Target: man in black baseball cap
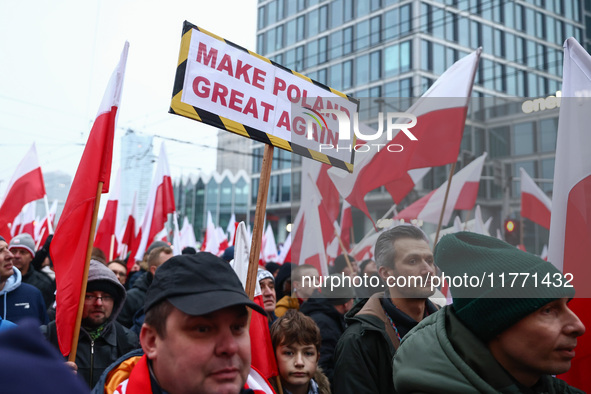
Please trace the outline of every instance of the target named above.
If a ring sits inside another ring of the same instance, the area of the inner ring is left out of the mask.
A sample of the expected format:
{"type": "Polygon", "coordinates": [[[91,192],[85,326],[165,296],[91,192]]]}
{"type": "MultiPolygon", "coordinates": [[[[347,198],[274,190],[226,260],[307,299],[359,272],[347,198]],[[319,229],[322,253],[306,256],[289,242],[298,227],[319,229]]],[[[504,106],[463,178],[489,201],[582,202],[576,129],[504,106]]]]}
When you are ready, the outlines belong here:
{"type": "Polygon", "coordinates": [[[248,307],[266,316],[264,309],[248,298],[238,277],[228,263],[209,253],[200,253],[193,255],[181,255],[171,258],[156,270],[153,281],[146,295],[145,307],[146,317],[140,333],[140,341],[144,354],[135,366],[128,380],[120,385],[130,391],[177,394],[182,393],[232,393],[251,392],[243,389],[250,369],[250,340],[248,328],[248,307]]]}

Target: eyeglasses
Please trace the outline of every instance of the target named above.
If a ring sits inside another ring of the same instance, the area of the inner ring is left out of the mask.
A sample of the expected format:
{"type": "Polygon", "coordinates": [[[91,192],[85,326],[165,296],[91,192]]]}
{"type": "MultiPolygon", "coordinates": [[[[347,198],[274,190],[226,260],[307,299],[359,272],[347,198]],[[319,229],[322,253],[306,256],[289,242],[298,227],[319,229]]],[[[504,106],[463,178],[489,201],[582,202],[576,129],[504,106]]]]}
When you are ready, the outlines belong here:
{"type": "Polygon", "coordinates": [[[115,299],[112,296],[108,295],[97,296],[95,295],[87,294],[85,297],[85,302],[92,303],[96,302],[97,299],[100,299],[103,303],[106,302],[111,302],[115,299]]]}

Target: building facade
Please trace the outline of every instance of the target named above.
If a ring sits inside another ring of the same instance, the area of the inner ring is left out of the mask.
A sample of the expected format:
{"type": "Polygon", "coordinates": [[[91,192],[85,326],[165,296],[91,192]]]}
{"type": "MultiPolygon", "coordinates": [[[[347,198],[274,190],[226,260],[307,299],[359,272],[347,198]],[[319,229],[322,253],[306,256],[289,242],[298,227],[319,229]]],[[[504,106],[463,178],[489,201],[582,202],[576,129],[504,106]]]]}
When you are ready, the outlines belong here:
{"type": "Polygon", "coordinates": [[[193,226],[197,240],[202,242],[207,224],[207,212],[211,213],[214,224],[226,230],[233,213],[237,222],[243,221],[249,223],[248,201],[250,182],[248,174],[243,169],[233,173],[226,169],[222,173],[215,172],[211,174],[200,173],[184,178],[175,180],[174,185],[175,204],[180,221],[185,215],[193,226]]]}
{"type": "MultiPolygon", "coordinates": [[[[562,43],[571,35],[588,48],[590,17],[583,0],[531,0],[525,1],[475,0],[406,0],[261,0],[258,4],[257,52],[289,68],[354,97],[365,98],[419,97],[452,63],[479,47],[483,50],[474,88],[457,170],[485,151],[489,153],[483,172],[478,201],[486,218],[493,216],[492,235],[506,217],[519,217],[519,167],[523,167],[551,196],[558,110],[523,112],[521,105],[530,98],[554,97],[562,84],[562,43]]],[[[443,183],[450,172],[447,166],[433,169],[401,205],[399,209],[443,183]]],[[[366,197],[373,218],[378,218],[393,204],[383,189],[378,189],[366,197]]],[[[526,223],[527,235],[525,242],[529,250],[539,253],[546,233],[537,225],[526,223]]],[[[354,214],[356,238],[360,239],[371,224],[357,210],[354,214]]],[[[300,182],[298,158],[294,158],[291,168],[291,195],[297,194],[300,182]]],[[[381,108],[379,99],[373,109],[360,107],[360,119],[370,122],[381,108]]],[[[283,216],[283,200],[276,201],[269,197],[268,214],[283,216]]],[[[274,168],[271,180],[281,191],[286,169],[274,168]]],[[[255,186],[260,167],[253,164],[252,180],[255,186]]],[[[262,148],[254,143],[253,152],[262,148]]],[[[298,205],[297,196],[290,201],[298,205]]],[[[251,198],[257,194],[253,188],[251,198]]],[[[426,232],[433,229],[425,225],[426,232]]]]}

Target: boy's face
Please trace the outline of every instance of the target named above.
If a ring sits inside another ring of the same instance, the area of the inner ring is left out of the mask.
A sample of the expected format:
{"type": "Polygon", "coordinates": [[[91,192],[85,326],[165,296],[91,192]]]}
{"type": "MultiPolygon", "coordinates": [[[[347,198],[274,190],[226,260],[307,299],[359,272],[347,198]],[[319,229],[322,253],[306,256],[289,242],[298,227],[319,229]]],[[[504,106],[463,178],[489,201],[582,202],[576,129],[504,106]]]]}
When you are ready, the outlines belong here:
{"type": "Polygon", "coordinates": [[[280,377],[284,387],[293,392],[294,388],[303,387],[307,387],[309,381],[313,378],[317,368],[319,353],[314,345],[303,345],[295,343],[288,346],[280,345],[276,349],[276,355],[280,377]]]}

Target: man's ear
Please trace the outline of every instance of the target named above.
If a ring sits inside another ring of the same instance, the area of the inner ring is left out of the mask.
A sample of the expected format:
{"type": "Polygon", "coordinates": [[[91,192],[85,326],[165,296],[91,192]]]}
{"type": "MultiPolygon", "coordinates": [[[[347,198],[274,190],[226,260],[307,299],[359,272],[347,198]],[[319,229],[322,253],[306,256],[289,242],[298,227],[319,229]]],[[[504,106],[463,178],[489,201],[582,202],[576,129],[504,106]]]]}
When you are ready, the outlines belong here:
{"type": "Polygon", "coordinates": [[[382,266],[378,268],[378,273],[381,278],[385,281],[387,281],[388,277],[392,275],[391,274],[389,271],[391,271],[391,269],[384,266],[382,266]]]}
{"type": "Polygon", "coordinates": [[[140,343],[143,350],[146,355],[149,359],[155,359],[157,355],[157,341],[160,340],[156,331],[153,327],[145,323],[141,326],[140,337],[140,343]]]}

